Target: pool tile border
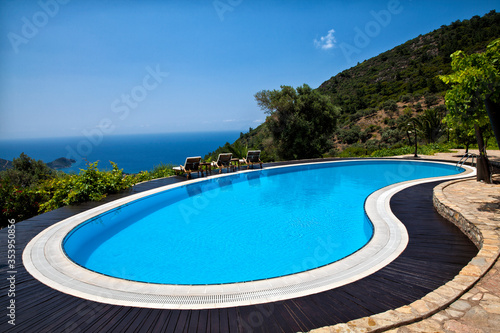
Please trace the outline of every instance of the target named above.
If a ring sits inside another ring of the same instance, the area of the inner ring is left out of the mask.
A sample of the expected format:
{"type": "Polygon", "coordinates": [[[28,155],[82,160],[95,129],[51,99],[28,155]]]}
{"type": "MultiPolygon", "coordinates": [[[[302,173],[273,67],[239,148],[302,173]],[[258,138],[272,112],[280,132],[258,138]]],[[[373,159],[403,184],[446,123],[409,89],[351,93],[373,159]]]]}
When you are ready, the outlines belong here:
{"type": "MultiPolygon", "coordinates": [[[[335,263],[313,270],[279,278],[235,284],[200,286],[183,286],[150,284],[123,280],[109,277],[89,271],[75,264],[66,257],[62,248],[62,239],[74,226],[90,218],[114,207],[167,189],[186,185],[187,183],[170,185],[111,202],[58,223],[39,234],[29,243],[23,254],[23,261],[28,271],[37,279],[55,289],[78,297],[94,301],[118,305],[152,308],[185,309],[200,309],[229,307],[272,302],[309,295],[338,287],[365,277],[384,267],[395,259],[405,248],[408,241],[408,236],[403,225],[392,213],[389,206],[390,197],[399,191],[415,184],[443,179],[468,177],[467,173],[456,176],[426,179],[395,184],[375,192],[366,201],[365,208],[368,215],[374,224],[375,232],[370,244],[349,257],[335,263]]],[[[259,170],[247,170],[239,173],[256,172],[259,170]]],[[[194,183],[205,179],[196,179],[189,183],[194,183]]],[[[318,163],[344,163],[348,161],[318,163]]],[[[266,169],[282,168],[287,166],[280,166],[266,169]]],[[[225,177],[234,174],[214,176],[225,177]]],[[[298,165],[311,165],[307,163],[298,165]]],[[[468,170],[469,174],[474,171],[468,170]]]]}

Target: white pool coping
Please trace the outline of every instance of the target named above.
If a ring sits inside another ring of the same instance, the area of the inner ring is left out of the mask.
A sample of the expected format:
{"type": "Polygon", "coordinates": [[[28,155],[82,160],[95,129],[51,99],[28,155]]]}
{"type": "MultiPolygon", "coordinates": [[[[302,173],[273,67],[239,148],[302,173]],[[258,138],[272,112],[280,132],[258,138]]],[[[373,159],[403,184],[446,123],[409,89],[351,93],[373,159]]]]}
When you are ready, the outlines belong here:
{"type": "MultiPolygon", "coordinates": [[[[177,187],[206,180],[207,178],[201,178],[162,187],[122,198],[81,213],[55,224],[41,232],[29,242],[23,253],[23,263],[29,273],[46,285],[61,292],[92,301],[124,306],[163,309],[204,309],[240,306],[273,302],[315,294],[351,283],[372,274],[389,264],[403,252],[408,243],[408,234],[404,226],[390,210],[390,199],[394,194],[406,188],[422,183],[471,177],[477,171],[467,166],[463,166],[466,171],[458,175],[422,179],[394,184],[372,193],[365,201],[365,210],[374,227],[373,237],[366,246],[355,253],[341,260],[319,268],[287,276],[250,282],[214,285],[172,285],[137,282],[106,276],[86,269],[76,264],[67,257],[62,248],[63,239],[74,227],[83,222],[116,207],[153,194],[177,187]]],[[[265,170],[314,164],[335,163],[348,163],[353,161],[336,161],[332,162],[307,163],[265,168],[265,170]]],[[[414,162],[436,163],[454,165],[450,163],[410,160],[414,162]]],[[[231,176],[233,173],[213,176],[208,179],[231,176]]],[[[240,171],[241,173],[261,171],[257,169],[240,171]]],[[[373,159],[372,161],[388,161],[385,159],[373,159]]]]}

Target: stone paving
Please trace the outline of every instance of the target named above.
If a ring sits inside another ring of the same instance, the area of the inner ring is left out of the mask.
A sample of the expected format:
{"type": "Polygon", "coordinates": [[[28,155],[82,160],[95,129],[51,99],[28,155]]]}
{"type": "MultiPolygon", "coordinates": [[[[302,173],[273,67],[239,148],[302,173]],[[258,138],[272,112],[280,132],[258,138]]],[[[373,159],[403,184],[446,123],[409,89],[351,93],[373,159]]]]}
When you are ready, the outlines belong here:
{"type": "MultiPolygon", "coordinates": [[[[347,323],[321,328],[311,331],[315,333],[342,332],[386,332],[395,333],[440,332],[450,333],[461,332],[500,332],[500,263],[499,259],[500,249],[500,176],[494,176],[495,184],[484,184],[471,179],[453,181],[441,184],[434,189],[434,204],[438,212],[463,230],[480,250],[477,256],[451,281],[411,304],[379,314],[351,321],[347,323]]],[[[458,154],[442,154],[435,158],[453,161],[459,159],[458,154]]]]}
{"type": "MultiPolygon", "coordinates": [[[[437,160],[453,162],[459,162],[465,153],[465,149],[453,149],[453,153],[437,153],[433,155],[419,155],[418,158],[428,160],[437,160]]],[[[488,158],[498,169],[500,165],[500,150],[488,150],[487,152],[488,158]]],[[[413,154],[409,155],[403,155],[397,157],[402,158],[412,159],[414,158],[413,154]]],[[[480,154],[478,150],[469,149],[469,153],[477,155],[480,154]]],[[[470,164],[471,158],[467,159],[467,164],[470,164]]],[[[474,163],[477,161],[474,159],[474,163]]]]}

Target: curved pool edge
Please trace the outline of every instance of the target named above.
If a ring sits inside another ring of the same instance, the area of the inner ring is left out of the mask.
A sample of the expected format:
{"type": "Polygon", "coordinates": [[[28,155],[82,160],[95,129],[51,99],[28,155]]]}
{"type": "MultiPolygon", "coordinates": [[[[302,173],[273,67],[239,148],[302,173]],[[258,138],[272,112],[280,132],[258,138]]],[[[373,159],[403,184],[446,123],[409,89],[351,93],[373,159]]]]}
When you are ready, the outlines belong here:
{"type": "MultiPolygon", "coordinates": [[[[484,297],[479,301],[472,296],[476,293],[471,293],[473,289],[480,288],[482,283],[488,284],[488,274],[499,274],[495,269],[500,257],[500,231],[491,228],[498,223],[477,211],[471,212],[469,207],[458,202],[446,195],[447,188],[461,183],[476,182],[475,179],[454,179],[443,182],[434,187],[432,194],[433,206],[437,213],[455,226],[474,243],[478,250],[477,254],[460,271],[453,279],[433,290],[423,297],[409,304],[383,312],[352,320],[346,323],[340,323],[311,330],[310,333],[318,333],[326,331],[336,332],[367,329],[373,331],[381,332],[406,327],[411,330],[415,324],[420,329],[436,331],[457,318],[449,318],[444,321],[436,320],[434,316],[445,315],[449,308],[453,309],[454,302],[461,302],[461,306],[468,303],[473,304],[485,301],[484,297]],[[441,326],[435,325],[439,321],[441,326]]],[[[476,325],[475,328],[482,328],[482,325],[476,325]]]]}
{"type": "MultiPolygon", "coordinates": [[[[366,200],[365,209],[374,226],[374,237],[366,246],[352,255],[337,262],[312,270],[288,276],[251,282],[220,285],[205,285],[187,286],[151,284],[124,280],[105,276],[80,267],[66,257],[62,248],[62,240],[73,227],[90,218],[112,208],[167,189],[205,180],[205,178],[159,188],[114,201],[57,223],[43,231],[30,242],[23,253],[23,260],[29,273],[43,283],[64,293],[93,301],[125,306],[165,309],[203,309],[227,307],[266,303],[299,297],[317,293],[338,287],[353,282],[371,274],[384,267],[395,259],[405,248],[408,241],[408,236],[404,227],[390,210],[389,203],[391,197],[403,189],[420,183],[469,177],[476,172],[467,166],[466,172],[451,176],[416,180],[391,185],[373,193],[366,200]]],[[[227,177],[235,174],[227,174],[214,177],[227,177]]],[[[258,172],[258,170],[247,170],[239,172],[258,172]]],[[[332,163],[342,163],[350,161],[338,161],[332,163]]],[[[421,161],[427,163],[438,162],[421,161]]],[[[272,167],[281,168],[286,166],[272,167]]]]}

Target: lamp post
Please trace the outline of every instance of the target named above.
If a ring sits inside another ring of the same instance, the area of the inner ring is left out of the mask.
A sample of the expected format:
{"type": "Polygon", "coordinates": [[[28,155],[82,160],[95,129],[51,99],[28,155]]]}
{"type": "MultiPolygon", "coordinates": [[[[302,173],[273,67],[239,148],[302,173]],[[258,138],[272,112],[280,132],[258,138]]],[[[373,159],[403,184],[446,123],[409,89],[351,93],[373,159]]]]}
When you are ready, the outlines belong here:
{"type": "Polygon", "coordinates": [[[418,157],[417,150],[418,149],[417,142],[417,133],[416,128],[415,121],[412,121],[412,123],[408,123],[408,126],[411,126],[413,122],[414,136],[414,146],[415,144],[414,157],[416,158],[418,157]]]}

